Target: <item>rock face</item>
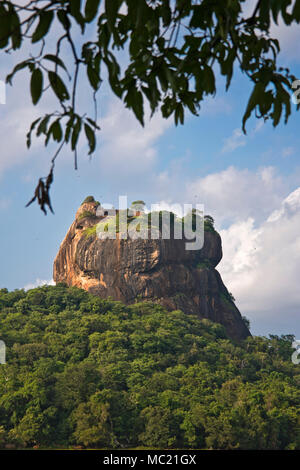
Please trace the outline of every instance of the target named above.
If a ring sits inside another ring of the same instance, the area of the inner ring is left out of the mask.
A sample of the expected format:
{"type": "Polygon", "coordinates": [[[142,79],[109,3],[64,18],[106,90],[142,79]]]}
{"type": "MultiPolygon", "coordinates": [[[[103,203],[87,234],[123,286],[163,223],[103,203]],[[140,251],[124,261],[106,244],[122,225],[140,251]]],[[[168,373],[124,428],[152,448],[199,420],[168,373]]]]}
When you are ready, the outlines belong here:
{"type": "Polygon", "coordinates": [[[201,318],[207,318],[224,326],[229,337],[236,340],[245,339],[250,333],[215,267],[222,258],[221,238],[216,231],[205,231],[204,245],[201,250],[190,251],[185,249],[185,241],[173,239],[124,240],[119,238],[118,233],[116,239],[99,239],[91,228],[95,226],[100,219],[96,215],[97,203],[90,201],[82,204],[77,212],[76,217],[60,247],[54,263],[54,281],[82,288],[103,298],[110,297],[128,304],[132,303],[137,299],[158,302],[170,310],[180,309],[188,314],[196,314],[201,318]]]}

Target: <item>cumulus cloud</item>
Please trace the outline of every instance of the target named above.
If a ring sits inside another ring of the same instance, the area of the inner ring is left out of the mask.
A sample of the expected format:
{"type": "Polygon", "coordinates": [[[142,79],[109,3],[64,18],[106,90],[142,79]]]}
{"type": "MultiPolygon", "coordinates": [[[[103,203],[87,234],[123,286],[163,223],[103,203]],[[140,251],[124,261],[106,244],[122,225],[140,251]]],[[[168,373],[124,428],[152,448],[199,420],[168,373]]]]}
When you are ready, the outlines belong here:
{"type": "Polygon", "coordinates": [[[45,285],[55,285],[55,281],[54,283],[53,279],[47,280],[42,280],[38,278],[35,282],[31,283],[28,284],[24,286],[24,290],[26,291],[32,289],[45,285]]]}
{"type": "Polygon", "coordinates": [[[228,228],[220,231],[223,242],[224,257],[218,268],[229,290],[233,292],[240,310],[250,318],[254,327],[254,331],[265,334],[280,331],[284,333],[297,333],[300,315],[300,292],[299,288],[300,268],[300,187],[282,201],[279,209],[272,212],[268,218],[256,226],[254,218],[248,217],[241,221],[237,221],[228,228]]]}
{"type": "Polygon", "coordinates": [[[241,169],[231,166],[219,172],[211,173],[203,177],[193,178],[186,173],[186,160],[178,161],[166,170],[157,173],[153,172],[144,182],[143,196],[148,203],[160,203],[162,208],[169,208],[173,203],[188,204],[203,204],[205,213],[213,216],[216,221],[217,228],[222,228],[242,220],[246,220],[250,217],[254,219],[256,223],[260,223],[268,217],[272,211],[279,207],[283,199],[294,186],[294,177],[287,177],[280,175],[274,167],[262,167],[255,170],[241,169]],[[146,196],[147,190],[149,194],[149,200],[146,196]]]}
{"type": "Polygon", "coordinates": [[[281,219],[285,216],[292,216],[299,213],[300,211],[300,188],[298,188],[290,194],[289,194],[287,198],[285,198],[281,205],[280,209],[273,211],[272,213],[267,220],[269,222],[273,222],[277,221],[281,219]]]}
{"type": "Polygon", "coordinates": [[[247,220],[248,217],[252,217],[259,221],[266,216],[279,205],[286,192],[286,182],[278,175],[273,167],[262,167],[255,171],[244,169],[239,169],[233,166],[231,166],[220,172],[210,174],[206,176],[192,181],[187,184],[187,200],[194,201],[196,196],[199,203],[203,203],[205,208],[206,213],[210,213],[215,217],[219,224],[243,220],[247,220]]]}

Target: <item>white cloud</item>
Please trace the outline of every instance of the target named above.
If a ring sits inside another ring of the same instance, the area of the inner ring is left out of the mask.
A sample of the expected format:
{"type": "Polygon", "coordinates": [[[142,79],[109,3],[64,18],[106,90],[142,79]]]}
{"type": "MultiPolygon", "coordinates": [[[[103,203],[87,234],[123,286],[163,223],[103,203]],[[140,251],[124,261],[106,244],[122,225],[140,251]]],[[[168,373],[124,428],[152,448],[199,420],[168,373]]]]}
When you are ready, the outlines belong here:
{"type": "Polygon", "coordinates": [[[173,203],[169,201],[165,200],[162,200],[152,203],[152,205],[147,207],[147,210],[156,211],[167,211],[172,212],[178,216],[179,217],[183,217],[187,210],[184,206],[184,205],[178,202],[173,203]]]}
{"type": "Polygon", "coordinates": [[[241,129],[239,128],[234,129],[231,136],[225,139],[224,142],[223,146],[221,150],[222,153],[229,153],[233,151],[237,148],[244,146],[247,144],[247,139],[249,139],[249,137],[252,137],[263,128],[264,124],[264,120],[258,120],[255,125],[253,129],[251,131],[247,136],[243,133],[241,129]]]}
{"type": "Polygon", "coordinates": [[[38,278],[35,282],[25,285],[24,289],[25,291],[39,287],[45,285],[55,285],[55,281],[54,283],[53,279],[47,280],[42,280],[38,278]]]}
{"type": "Polygon", "coordinates": [[[233,131],[232,135],[224,140],[224,144],[222,148],[222,153],[226,153],[234,151],[236,148],[241,147],[246,145],[246,138],[241,129],[238,128],[233,131]]]}
{"type": "Polygon", "coordinates": [[[187,161],[183,159],[175,162],[167,169],[158,173],[154,171],[144,177],[143,198],[148,204],[160,202],[162,208],[167,208],[174,203],[187,204],[204,204],[205,214],[211,214],[215,219],[217,228],[226,227],[234,223],[253,218],[256,224],[265,220],[280,205],[282,201],[294,186],[294,175],[288,178],[278,174],[274,167],[262,167],[255,170],[241,169],[231,166],[219,172],[209,174],[203,177],[195,178],[188,177],[186,171],[187,161]]]}
{"type": "Polygon", "coordinates": [[[300,292],[299,288],[300,268],[300,187],[283,201],[279,210],[275,211],[255,228],[254,218],[247,218],[231,225],[228,229],[220,231],[223,243],[223,259],[218,267],[228,288],[233,294],[242,313],[250,318],[256,332],[272,333],[278,331],[294,333],[299,324],[300,314],[300,292]]]}
{"type": "Polygon", "coordinates": [[[158,114],[154,115],[152,119],[145,119],[145,127],[141,126],[131,111],[125,108],[124,103],[117,99],[113,99],[108,107],[107,113],[101,120],[101,131],[99,153],[99,157],[101,164],[101,171],[105,174],[115,174],[117,168],[118,175],[141,174],[152,168],[155,162],[157,153],[155,146],[157,140],[172,124],[172,119],[165,120],[158,114]]]}
{"type": "Polygon", "coordinates": [[[187,183],[186,197],[186,201],[194,201],[197,196],[197,203],[204,203],[205,212],[214,216],[219,224],[243,220],[247,220],[250,216],[258,222],[264,218],[279,205],[287,191],[286,182],[278,175],[273,167],[264,167],[255,171],[251,171],[247,169],[239,169],[233,166],[231,166],[220,172],[210,174],[206,176],[187,183]]]}
{"type": "Polygon", "coordinates": [[[278,210],[273,211],[272,213],[267,220],[269,222],[274,222],[279,220],[285,216],[291,216],[300,212],[300,187],[287,196],[282,203],[280,209],[278,210]]]}

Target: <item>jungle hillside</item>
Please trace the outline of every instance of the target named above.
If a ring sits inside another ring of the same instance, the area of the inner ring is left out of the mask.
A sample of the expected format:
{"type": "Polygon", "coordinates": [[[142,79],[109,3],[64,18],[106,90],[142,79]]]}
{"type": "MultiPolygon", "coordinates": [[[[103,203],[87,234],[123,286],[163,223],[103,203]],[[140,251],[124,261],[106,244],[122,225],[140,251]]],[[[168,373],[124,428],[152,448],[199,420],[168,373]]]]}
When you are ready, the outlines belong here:
{"type": "Polygon", "coordinates": [[[140,302],[127,306],[117,301],[100,299],[83,290],[59,284],[28,290],[0,290],[0,324],[1,338],[6,344],[6,364],[0,365],[0,448],[72,448],[80,446],[87,448],[142,448],[259,449],[300,449],[300,369],[291,362],[293,336],[250,337],[238,343],[228,339],[223,326],[177,311],[169,312],[159,305],[149,302],[140,302]]]}

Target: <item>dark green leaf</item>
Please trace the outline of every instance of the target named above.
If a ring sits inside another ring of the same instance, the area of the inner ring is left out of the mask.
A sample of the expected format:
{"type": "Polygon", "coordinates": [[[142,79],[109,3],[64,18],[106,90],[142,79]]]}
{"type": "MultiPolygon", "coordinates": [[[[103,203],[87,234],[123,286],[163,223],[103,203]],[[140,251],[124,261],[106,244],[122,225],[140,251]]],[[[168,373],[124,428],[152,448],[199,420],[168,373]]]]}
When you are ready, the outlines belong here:
{"type": "Polygon", "coordinates": [[[97,14],[100,2],[100,0],[86,0],[85,9],[85,17],[87,22],[91,22],[95,17],[97,14]]]}
{"type": "Polygon", "coordinates": [[[44,59],[54,62],[55,64],[61,66],[64,70],[68,70],[67,69],[64,63],[60,58],[55,55],[50,54],[46,54],[43,58],[44,59]]]}
{"type": "Polygon", "coordinates": [[[292,15],[298,24],[300,21],[300,0],[296,0],[296,2],[295,2],[293,10],[292,15]]]}
{"type": "Polygon", "coordinates": [[[40,40],[47,34],[49,30],[54,16],[53,11],[42,11],[39,16],[39,22],[37,27],[33,34],[32,38],[32,42],[34,43],[40,40]]]}
{"type": "Polygon", "coordinates": [[[77,121],[75,125],[74,124],[73,129],[71,141],[71,146],[72,150],[75,150],[79,136],[81,128],[82,123],[81,118],[80,119],[77,115],[77,121]]]}
{"type": "Polygon", "coordinates": [[[89,155],[93,153],[95,149],[96,145],[95,133],[93,129],[87,124],[85,122],[84,127],[86,136],[88,140],[89,146],[89,155]]]}
{"type": "Polygon", "coordinates": [[[70,137],[71,129],[72,129],[75,117],[74,114],[72,114],[66,125],[65,132],[65,142],[68,142],[70,137]]]}
{"type": "Polygon", "coordinates": [[[246,133],[245,125],[252,112],[258,103],[262,96],[264,91],[265,85],[260,82],[255,85],[251,95],[248,102],[246,110],[243,117],[242,124],[243,132],[246,133]]]}
{"type": "Polygon", "coordinates": [[[160,8],[161,8],[161,13],[163,21],[164,26],[166,26],[170,24],[172,16],[172,12],[170,7],[169,2],[163,2],[160,8]]]}
{"type": "Polygon", "coordinates": [[[71,15],[80,26],[83,34],[85,27],[85,20],[81,13],[81,0],[73,0],[69,2],[69,10],[71,15]]]}
{"type": "Polygon", "coordinates": [[[11,32],[11,16],[6,8],[0,3],[0,48],[5,48],[8,44],[11,32]]]}
{"type": "Polygon", "coordinates": [[[36,135],[38,136],[42,134],[46,134],[47,130],[47,125],[51,116],[52,115],[46,115],[42,120],[39,125],[37,131],[36,135]]]}
{"type": "Polygon", "coordinates": [[[178,103],[175,110],[175,125],[177,126],[179,121],[182,125],[184,122],[184,112],[183,105],[180,103],[178,103]]]}
{"type": "Polygon", "coordinates": [[[108,27],[109,25],[110,30],[112,30],[115,24],[116,19],[118,11],[120,5],[120,1],[118,0],[113,0],[115,1],[109,0],[105,0],[105,10],[107,17],[108,27]]]}
{"type": "Polygon", "coordinates": [[[86,118],[86,119],[95,129],[100,130],[100,128],[96,122],[90,118],[86,118]]]}
{"type": "Polygon", "coordinates": [[[38,102],[41,96],[43,88],[43,75],[40,69],[34,69],[34,70],[31,76],[30,88],[31,92],[32,101],[34,105],[38,102]]]}
{"type": "Polygon", "coordinates": [[[87,73],[89,81],[94,90],[97,91],[99,87],[100,83],[100,79],[98,74],[94,68],[89,63],[87,66],[87,73]]]}
{"type": "Polygon", "coordinates": [[[62,130],[61,125],[59,119],[55,120],[57,121],[54,121],[49,130],[49,132],[52,132],[53,138],[55,141],[60,142],[62,138],[62,130]]]}
{"type": "Polygon", "coordinates": [[[13,49],[17,49],[20,47],[22,39],[21,30],[20,20],[19,17],[14,8],[14,6],[10,5],[9,4],[10,24],[10,32],[11,36],[12,46],[13,49]]]}
{"type": "Polygon", "coordinates": [[[64,101],[68,99],[69,99],[69,94],[67,89],[64,83],[61,79],[55,72],[49,70],[48,75],[50,84],[54,92],[59,99],[60,101],[64,101]]]}
{"type": "Polygon", "coordinates": [[[60,119],[57,119],[51,124],[48,130],[49,131],[44,132],[46,133],[46,136],[45,145],[47,145],[52,135],[54,141],[60,142],[62,138],[62,130],[60,122],[60,119]]]}
{"type": "Polygon", "coordinates": [[[144,116],[143,101],[143,97],[142,93],[138,90],[137,89],[135,83],[134,84],[130,86],[125,97],[125,101],[126,105],[129,109],[132,109],[135,115],[141,124],[144,125],[143,116],[144,116]]]}
{"type": "Polygon", "coordinates": [[[42,118],[40,118],[36,119],[36,120],[32,122],[29,132],[28,131],[26,138],[27,136],[27,147],[29,148],[31,145],[31,136],[32,132],[38,123],[41,119],[42,118]]]}
{"type": "Polygon", "coordinates": [[[67,14],[65,10],[62,9],[57,11],[57,17],[60,22],[65,30],[68,31],[71,25],[70,21],[67,14]]]}

